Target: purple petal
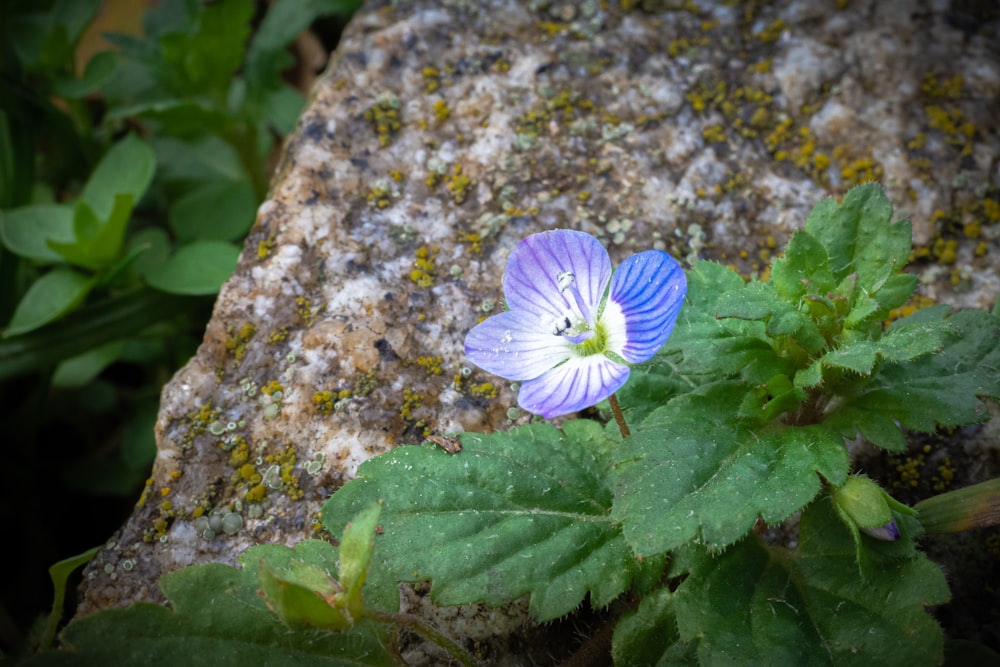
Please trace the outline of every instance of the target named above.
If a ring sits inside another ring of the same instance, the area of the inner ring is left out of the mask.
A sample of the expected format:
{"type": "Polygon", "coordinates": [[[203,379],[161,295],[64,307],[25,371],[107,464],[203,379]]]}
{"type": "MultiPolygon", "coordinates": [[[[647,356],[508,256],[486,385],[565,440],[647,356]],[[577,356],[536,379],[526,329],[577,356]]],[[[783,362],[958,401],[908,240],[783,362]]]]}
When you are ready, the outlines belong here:
{"type": "Polygon", "coordinates": [[[568,272],[573,274],[572,286],[578,290],[586,307],[594,317],[612,273],[610,258],[606,250],[596,238],[582,232],[559,229],[533,234],[520,241],[510,255],[503,280],[503,288],[508,307],[512,310],[525,310],[545,317],[550,321],[575,311],[585,318],[589,314],[581,311],[570,289],[561,290],[557,277],[568,272]]]}
{"type": "Polygon", "coordinates": [[[895,520],[894,519],[888,523],[878,527],[872,528],[860,527],[861,531],[874,538],[886,541],[894,541],[898,539],[901,533],[895,520]]]}
{"type": "Polygon", "coordinates": [[[625,322],[627,341],[619,353],[623,358],[631,363],[640,363],[649,359],[659,350],[670,336],[686,294],[686,278],[679,264],[664,251],[650,250],[635,255],[625,260],[614,273],[611,280],[611,290],[609,299],[619,305],[625,322]]]}
{"type": "Polygon", "coordinates": [[[549,418],[578,411],[593,405],[608,397],[624,384],[630,373],[629,367],[614,362],[602,355],[592,355],[585,357],[572,357],[565,363],[536,378],[522,384],[518,396],[518,403],[526,410],[549,418]]]}
{"type": "Polygon", "coordinates": [[[537,315],[520,310],[504,312],[489,318],[470,329],[465,341],[466,355],[474,364],[491,373],[511,380],[522,381],[536,378],[571,357],[571,345],[563,336],[553,335],[548,324],[540,322],[537,315]]]}

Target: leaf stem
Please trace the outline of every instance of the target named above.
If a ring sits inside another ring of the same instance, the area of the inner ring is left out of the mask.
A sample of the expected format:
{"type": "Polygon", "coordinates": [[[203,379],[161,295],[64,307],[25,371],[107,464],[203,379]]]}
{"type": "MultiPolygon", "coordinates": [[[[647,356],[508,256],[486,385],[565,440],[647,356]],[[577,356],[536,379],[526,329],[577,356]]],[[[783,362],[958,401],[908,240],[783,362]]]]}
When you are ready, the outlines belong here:
{"type": "Polygon", "coordinates": [[[613,392],[608,399],[613,414],[623,438],[629,437],[630,431],[625,420],[624,416],[616,396],[613,392]]]}
{"type": "Polygon", "coordinates": [[[410,614],[385,612],[373,609],[367,608],[363,611],[362,616],[367,618],[385,623],[390,623],[412,631],[437,645],[447,652],[451,658],[466,667],[479,667],[479,662],[465,649],[455,641],[435,629],[419,618],[410,614]]]}

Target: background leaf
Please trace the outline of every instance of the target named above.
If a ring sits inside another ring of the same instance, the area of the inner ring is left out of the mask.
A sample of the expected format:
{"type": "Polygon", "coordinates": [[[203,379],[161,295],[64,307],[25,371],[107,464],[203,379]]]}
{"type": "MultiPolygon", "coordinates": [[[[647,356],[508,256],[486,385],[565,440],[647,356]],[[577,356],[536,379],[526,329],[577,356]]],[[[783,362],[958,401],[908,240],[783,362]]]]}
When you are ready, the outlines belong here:
{"type": "Polygon", "coordinates": [[[218,241],[197,241],[182,247],[164,263],[147,268],[143,276],[151,286],[167,293],[193,295],[216,293],[237,267],[240,249],[231,244],[218,241]]]}
{"type": "Polygon", "coordinates": [[[228,241],[244,236],[255,220],[256,198],[252,185],[246,180],[227,181],[223,180],[213,180],[191,190],[174,202],[170,209],[169,222],[171,228],[182,242],[196,239],[228,241]]]}
{"type": "Polygon", "coordinates": [[[115,200],[117,195],[131,195],[134,206],[139,203],[151,182],[156,165],[155,156],[150,145],[134,134],[129,134],[126,138],[115,144],[101,160],[88,180],[81,194],[81,199],[87,203],[94,212],[98,220],[105,221],[109,219],[116,204],[115,200]]]}
{"type": "Polygon", "coordinates": [[[49,246],[49,240],[59,243],[72,243],[75,238],[73,227],[73,208],[65,205],[39,204],[6,211],[0,211],[0,241],[12,252],[27,259],[42,263],[64,262],[63,257],[49,246]]]}
{"type": "Polygon", "coordinates": [[[43,275],[33,282],[18,304],[3,336],[11,336],[31,331],[59,318],[81,303],[94,284],[96,280],[69,268],[59,267],[43,275]]]}
{"type": "Polygon", "coordinates": [[[74,212],[74,242],[65,243],[49,240],[48,245],[70,263],[95,271],[109,267],[120,255],[124,240],[124,236],[133,208],[133,198],[128,193],[114,196],[114,204],[107,218],[102,220],[96,217],[95,213],[84,200],[78,200],[74,212]]]}

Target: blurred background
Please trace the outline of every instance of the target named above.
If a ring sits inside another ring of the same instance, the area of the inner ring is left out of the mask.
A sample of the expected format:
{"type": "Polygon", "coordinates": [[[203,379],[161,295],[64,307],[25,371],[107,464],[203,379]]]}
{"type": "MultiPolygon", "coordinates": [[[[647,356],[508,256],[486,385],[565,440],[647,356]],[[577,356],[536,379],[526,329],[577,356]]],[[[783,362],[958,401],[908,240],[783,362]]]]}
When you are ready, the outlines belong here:
{"type": "MultiPolygon", "coordinates": [[[[6,0],[0,4],[0,414],[0,527],[7,573],[0,588],[0,656],[15,657],[32,647],[54,602],[49,566],[103,544],[129,515],[150,472],[155,449],[153,430],[162,385],[194,354],[208,320],[215,294],[233,269],[266,190],[284,137],[293,130],[311,86],[361,0],[6,0]]],[[[66,587],[66,613],[73,613],[73,578],[66,587]]]]}

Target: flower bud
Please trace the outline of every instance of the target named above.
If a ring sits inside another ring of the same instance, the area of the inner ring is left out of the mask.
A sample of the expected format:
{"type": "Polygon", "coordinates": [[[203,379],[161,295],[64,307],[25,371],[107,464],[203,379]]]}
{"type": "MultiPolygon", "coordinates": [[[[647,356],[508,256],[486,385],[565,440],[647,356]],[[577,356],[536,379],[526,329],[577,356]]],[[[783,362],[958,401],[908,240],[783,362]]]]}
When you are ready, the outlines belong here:
{"type": "Polygon", "coordinates": [[[848,478],[844,485],[834,491],[835,505],[842,519],[874,538],[887,541],[894,541],[900,537],[900,531],[890,509],[890,502],[897,504],[877,484],[867,477],[856,475],[848,478]]]}

